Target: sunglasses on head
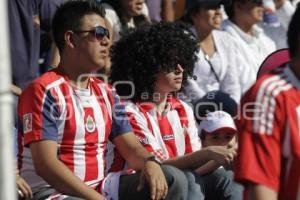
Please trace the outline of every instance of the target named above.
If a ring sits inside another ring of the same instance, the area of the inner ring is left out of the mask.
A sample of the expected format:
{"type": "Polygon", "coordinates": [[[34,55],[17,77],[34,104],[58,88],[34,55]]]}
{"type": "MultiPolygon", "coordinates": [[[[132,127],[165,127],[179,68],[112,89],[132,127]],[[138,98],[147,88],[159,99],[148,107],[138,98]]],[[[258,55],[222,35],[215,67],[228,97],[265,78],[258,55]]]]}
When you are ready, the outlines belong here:
{"type": "Polygon", "coordinates": [[[104,38],[106,36],[108,38],[110,38],[109,31],[109,30],[101,26],[98,26],[90,30],[78,30],[73,32],[78,33],[83,33],[87,32],[93,36],[98,40],[100,40],[104,38]]]}

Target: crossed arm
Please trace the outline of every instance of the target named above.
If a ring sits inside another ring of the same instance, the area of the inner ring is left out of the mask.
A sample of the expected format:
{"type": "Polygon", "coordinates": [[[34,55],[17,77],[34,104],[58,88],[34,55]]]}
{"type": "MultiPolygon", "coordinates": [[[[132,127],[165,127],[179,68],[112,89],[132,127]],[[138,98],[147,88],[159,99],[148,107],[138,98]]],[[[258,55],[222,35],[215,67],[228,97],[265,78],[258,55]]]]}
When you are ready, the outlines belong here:
{"type": "MultiPolygon", "coordinates": [[[[88,186],[77,177],[57,158],[57,151],[58,149],[56,141],[44,140],[42,141],[34,142],[30,144],[31,153],[36,172],[40,176],[58,191],[64,194],[79,197],[85,199],[94,200],[105,199],[103,196],[88,186]]],[[[163,198],[167,195],[168,189],[164,175],[159,165],[154,162],[144,162],[145,158],[151,156],[138,141],[133,133],[128,133],[116,137],[113,141],[123,156],[129,162],[130,166],[137,170],[142,170],[141,179],[146,179],[150,186],[151,196],[152,200],[157,200],[163,198]]],[[[142,183],[140,183],[139,188],[143,187],[142,183]]]]}
{"type": "Polygon", "coordinates": [[[57,151],[58,149],[56,141],[46,140],[30,143],[30,147],[36,173],[40,176],[58,191],[68,195],[75,196],[85,199],[94,200],[104,200],[105,198],[100,194],[93,189],[88,186],[72,173],[57,157],[57,151]]]}

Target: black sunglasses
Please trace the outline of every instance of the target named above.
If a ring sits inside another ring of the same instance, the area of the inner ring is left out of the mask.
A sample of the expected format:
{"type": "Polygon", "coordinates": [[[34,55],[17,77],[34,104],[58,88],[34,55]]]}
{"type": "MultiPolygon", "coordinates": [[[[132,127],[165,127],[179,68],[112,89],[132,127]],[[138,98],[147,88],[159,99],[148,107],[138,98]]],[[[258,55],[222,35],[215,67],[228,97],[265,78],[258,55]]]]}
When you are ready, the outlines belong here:
{"type": "Polygon", "coordinates": [[[94,38],[98,39],[96,40],[100,40],[102,39],[106,36],[108,38],[110,38],[109,30],[101,26],[98,26],[90,30],[77,30],[73,32],[76,33],[83,33],[87,32],[94,36],[94,38]]]}

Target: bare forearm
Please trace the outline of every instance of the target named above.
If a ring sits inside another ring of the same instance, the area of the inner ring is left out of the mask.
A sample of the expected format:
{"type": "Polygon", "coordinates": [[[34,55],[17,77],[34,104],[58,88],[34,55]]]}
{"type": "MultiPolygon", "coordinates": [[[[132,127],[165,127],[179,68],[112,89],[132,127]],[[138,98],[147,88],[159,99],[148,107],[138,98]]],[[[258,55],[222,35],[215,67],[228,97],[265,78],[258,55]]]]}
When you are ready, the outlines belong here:
{"type": "Polygon", "coordinates": [[[162,16],[163,20],[167,22],[173,22],[175,17],[174,16],[174,9],[172,0],[163,0],[163,6],[162,10],[163,8],[162,16]]]}
{"type": "Polygon", "coordinates": [[[172,159],[171,159],[164,161],[164,164],[166,164],[174,166],[180,169],[187,169],[194,170],[198,168],[206,163],[210,160],[210,152],[206,149],[204,148],[200,150],[183,156],[172,159]]]}
{"type": "Polygon", "coordinates": [[[194,171],[196,172],[201,175],[202,175],[206,174],[215,170],[219,167],[221,166],[217,164],[214,160],[210,160],[210,161],[203,165],[194,171]]]}
{"type": "Polygon", "coordinates": [[[100,198],[100,194],[91,188],[89,187],[77,177],[62,163],[58,160],[51,160],[46,163],[42,166],[40,166],[38,171],[39,175],[43,178],[53,187],[58,191],[65,194],[75,196],[86,199],[91,199],[89,200],[95,199],[95,200],[100,198]]]}
{"type": "Polygon", "coordinates": [[[126,160],[133,169],[138,170],[142,169],[144,166],[144,159],[152,155],[139,143],[139,142],[136,137],[133,133],[129,133],[115,138],[113,142],[117,147],[123,158],[127,159],[126,160]],[[126,142],[123,141],[126,140],[126,142]]]}
{"type": "Polygon", "coordinates": [[[133,149],[131,151],[135,153],[130,154],[127,160],[130,166],[134,169],[139,170],[143,168],[145,163],[144,162],[145,158],[146,158],[152,155],[144,148],[145,147],[140,146],[133,149]]]}

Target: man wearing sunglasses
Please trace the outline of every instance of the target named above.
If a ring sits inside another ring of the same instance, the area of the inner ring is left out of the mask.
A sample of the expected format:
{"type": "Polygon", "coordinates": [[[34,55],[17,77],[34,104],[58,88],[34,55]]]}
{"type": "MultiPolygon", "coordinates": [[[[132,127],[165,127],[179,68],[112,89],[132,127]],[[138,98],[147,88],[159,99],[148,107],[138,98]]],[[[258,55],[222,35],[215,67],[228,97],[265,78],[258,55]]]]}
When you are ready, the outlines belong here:
{"type": "Polygon", "coordinates": [[[240,78],[240,82],[242,89],[242,93],[245,93],[251,86],[255,82],[258,69],[260,65],[266,57],[268,55],[275,50],[275,43],[267,36],[265,34],[262,28],[258,27],[258,23],[262,22],[264,9],[262,0],[232,0],[231,3],[226,5],[225,8],[226,14],[228,15],[228,19],[223,22],[222,27],[223,29],[234,37],[236,45],[236,49],[240,52],[242,57],[240,66],[242,66],[239,70],[241,75],[240,78]]]}
{"type": "Polygon", "coordinates": [[[105,66],[109,49],[109,33],[106,27],[104,9],[92,0],[75,0],[67,2],[59,7],[53,19],[53,36],[60,53],[61,59],[59,67],[48,72],[36,80],[25,90],[20,98],[18,110],[19,124],[19,141],[23,141],[24,146],[20,145],[19,158],[19,167],[21,174],[33,189],[33,199],[63,199],[72,200],[87,199],[92,200],[115,199],[149,199],[153,200],[166,199],[172,200],[181,199],[187,199],[187,182],[183,173],[173,167],[161,166],[151,154],[147,152],[137,140],[125,115],[124,107],[113,89],[107,84],[94,77],[92,73],[105,66]],[[106,156],[108,140],[112,141],[122,155],[137,173],[118,172],[109,174],[105,173],[106,165],[106,156]]]}

